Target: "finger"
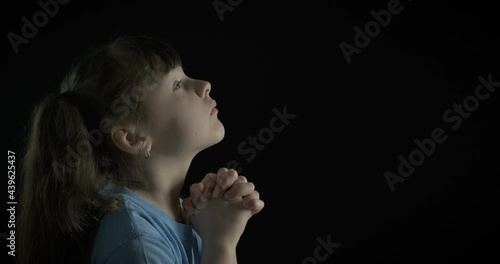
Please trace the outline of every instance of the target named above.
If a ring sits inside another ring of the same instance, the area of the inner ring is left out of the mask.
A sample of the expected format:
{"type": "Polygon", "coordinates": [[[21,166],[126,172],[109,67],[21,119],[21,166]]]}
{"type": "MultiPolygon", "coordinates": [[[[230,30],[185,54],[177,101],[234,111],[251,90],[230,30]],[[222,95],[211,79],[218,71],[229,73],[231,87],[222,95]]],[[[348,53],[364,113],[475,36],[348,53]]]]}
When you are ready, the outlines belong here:
{"type": "MultiPolygon", "coordinates": [[[[221,167],[217,172],[215,179],[215,182],[217,182],[217,179],[221,177],[228,171],[228,169],[224,167],[221,167]]],[[[216,196],[213,197],[217,197],[220,193],[220,191],[219,186],[218,188],[216,184],[213,191],[213,196],[215,192],[216,196]]]]}
{"type": "Polygon", "coordinates": [[[255,185],[251,182],[243,182],[241,183],[235,183],[226,193],[224,197],[228,200],[232,200],[237,198],[239,197],[243,197],[251,194],[255,189],[255,185]]]}
{"type": "Polygon", "coordinates": [[[200,196],[203,191],[204,187],[204,185],[201,181],[200,183],[195,183],[190,186],[190,195],[192,203],[195,207],[199,200],[200,196]]]}
{"type": "Polygon", "coordinates": [[[195,209],[192,202],[192,198],[191,196],[184,199],[183,200],[181,205],[185,215],[187,215],[192,211],[195,209]]]}
{"type": "Polygon", "coordinates": [[[250,207],[255,208],[251,210],[252,212],[251,214],[253,215],[258,213],[264,208],[265,204],[262,200],[258,199],[252,199],[254,200],[249,200],[245,202],[244,206],[246,207],[250,207]]]}
{"type": "Polygon", "coordinates": [[[201,210],[207,207],[208,206],[208,202],[201,202],[197,204],[196,209],[197,210],[201,210]]]}
{"type": "MultiPolygon", "coordinates": [[[[244,176],[238,176],[238,178],[233,184],[230,188],[232,188],[239,184],[243,183],[247,183],[248,181],[246,177],[244,176]]],[[[227,189],[226,192],[227,194],[227,189]]],[[[241,196],[243,196],[242,194],[241,196]]]]}
{"type": "Polygon", "coordinates": [[[224,167],[223,167],[219,168],[219,169],[217,173],[218,176],[223,174],[224,173],[228,171],[228,169],[224,167]]]}
{"type": "Polygon", "coordinates": [[[255,210],[259,208],[253,206],[256,206],[252,200],[259,200],[260,198],[260,193],[257,191],[253,191],[252,193],[244,197],[242,203],[245,208],[251,210],[255,210]]]}
{"type": "Polygon", "coordinates": [[[212,198],[212,193],[215,186],[215,183],[213,182],[207,182],[205,185],[205,187],[201,195],[200,196],[200,201],[205,202],[212,198]]]}
{"type": "Polygon", "coordinates": [[[200,196],[200,200],[205,201],[206,201],[209,199],[210,199],[216,180],[217,175],[214,173],[207,173],[203,179],[202,180],[203,185],[204,183],[204,188],[202,193],[200,196]]]}
{"type": "Polygon", "coordinates": [[[227,189],[233,185],[238,179],[238,175],[237,171],[233,169],[229,169],[228,171],[217,177],[217,180],[215,188],[214,187],[213,197],[218,197],[220,193],[221,194],[225,193],[227,189]]]}
{"type": "Polygon", "coordinates": [[[215,173],[207,173],[203,179],[202,180],[203,183],[213,182],[215,183],[217,178],[217,174],[215,173]]]}
{"type": "Polygon", "coordinates": [[[244,183],[248,182],[247,178],[244,176],[240,175],[239,177],[238,175],[238,180],[236,181],[240,182],[243,182],[244,183]]]}
{"type": "Polygon", "coordinates": [[[252,193],[243,197],[243,200],[249,200],[256,199],[260,199],[260,193],[258,191],[254,190],[252,193]]]}
{"type": "Polygon", "coordinates": [[[192,205],[192,196],[190,196],[182,200],[182,207],[184,208],[188,206],[192,205]]]}

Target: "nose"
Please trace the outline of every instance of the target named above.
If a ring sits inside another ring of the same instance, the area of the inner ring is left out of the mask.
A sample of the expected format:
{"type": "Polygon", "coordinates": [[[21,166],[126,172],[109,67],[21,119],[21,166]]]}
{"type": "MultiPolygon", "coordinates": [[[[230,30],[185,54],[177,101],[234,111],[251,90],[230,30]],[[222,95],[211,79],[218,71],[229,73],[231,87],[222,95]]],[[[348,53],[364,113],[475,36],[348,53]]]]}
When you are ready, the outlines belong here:
{"type": "Polygon", "coordinates": [[[198,85],[197,89],[197,93],[200,97],[205,98],[203,97],[208,97],[211,90],[211,86],[210,82],[201,80],[200,79],[198,85]]]}

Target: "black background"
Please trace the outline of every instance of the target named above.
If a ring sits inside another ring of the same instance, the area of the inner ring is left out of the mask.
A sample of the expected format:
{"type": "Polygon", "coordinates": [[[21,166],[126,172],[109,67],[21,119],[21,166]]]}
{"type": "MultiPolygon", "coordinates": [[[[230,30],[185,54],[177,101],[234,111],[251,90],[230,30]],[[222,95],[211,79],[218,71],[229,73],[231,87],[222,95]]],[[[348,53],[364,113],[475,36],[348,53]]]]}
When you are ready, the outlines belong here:
{"type": "MultiPolygon", "coordinates": [[[[72,0],[59,10],[28,44],[21,44],[16,55],[6,36],[10,31],[20,35],[23,15],[31,20],[34,13],[41,10],[36,1],[13,1],[2,3],[4,26],[2,83],[4,95],[4,142],[8,150],[20,153],[31,105],[37,97],[49,91],[55,92],[73,57],[98,41],[104,41],[124,32],[146,32],[167,40],[181,53],[188,76],[212,82],[212,96],[218,101],[219,117],[226,129],[226,137],[222,142],[200,153],[193,162],[185,186],[200,180],[208,172],[225,166],[233,159],[239,163],[242,174],[254,182],[267,206],[250,220],[238,246],[239,263],[301,263],[308,257],[313,257],[319,238],[342,244],[327,259],[317,263],[453,263],[457,261],[482,262],[490,258],[497,259],[498,245],[499,158],[498,151],[498,92],[491,94],[455,131],[442,118],[445,111],[474,93],[479,77],[493,74],[493,80],[500,80],[498,12],[491,3],[451,1],[401,1],[402,12],[391,17],[391,22],[347,63],[339,45],[343,41],[353,45],[354,26],[362,28],[373,19],[369,11],[387,9],[387,1],[262,1],[244,0],[220,20],[211,1],[82,1],[72,0]],[[406,157],[417,148],[413,141],[431,137],[431,131],[439,127],[445,131],[447,138],[421,166],[392,192],[383,175],[385,171],[397,172],[399,154],[406,157]],[[268,126],[275,108],[281,112],[285,106],[288,113],[297,115],[250,161],[238,149],[238,145],[268,126]]],[[[2,236],[2,259],[10,259],[2,236]]],[[[7,216],[2,221],[0,232],[7,233],[7,216]]]]}

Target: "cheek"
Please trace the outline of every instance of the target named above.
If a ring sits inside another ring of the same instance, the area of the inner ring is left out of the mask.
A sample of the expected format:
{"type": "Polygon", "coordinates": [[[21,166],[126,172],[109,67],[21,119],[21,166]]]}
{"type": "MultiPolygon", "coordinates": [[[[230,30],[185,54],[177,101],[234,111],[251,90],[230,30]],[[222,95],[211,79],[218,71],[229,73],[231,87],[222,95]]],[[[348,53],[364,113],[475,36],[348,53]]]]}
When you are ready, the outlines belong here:
{"type": "Polygon", "coordinates": [[[200,120],[198,119],[199,115],[195,115],[194,113],[190,112],[183,112],[173,116],[166,116],[163,122],[163,130],[169,133],[178,137],[184,137],[189,136],[196,132],[200,127],[200,120]]]}
{"type": "Polygon", "coordinates": [[[201,132],[207,124],[210,117],[208,112],[205,117],[200,105],[200,104],[193,103],[189,104],[188,102],[182,103],[173,98],[169,103],[168,107],[165,105],[156,107],[154,115],[152,119],[152,124],[158,134],[167,135],[167,134],[177,138],[190,137],[201,132]]]}
{"type": "Polygon", "coordinates": [[[174,119],[174,123],[175,123],[178,129],[187,134],[190,134],[195,133],[199,130],[202,129],[203,124],[201,116],[199,112],[193,110],[196,110],[194,109],[186,109],[185,111],[181,113],[174,119]]]}

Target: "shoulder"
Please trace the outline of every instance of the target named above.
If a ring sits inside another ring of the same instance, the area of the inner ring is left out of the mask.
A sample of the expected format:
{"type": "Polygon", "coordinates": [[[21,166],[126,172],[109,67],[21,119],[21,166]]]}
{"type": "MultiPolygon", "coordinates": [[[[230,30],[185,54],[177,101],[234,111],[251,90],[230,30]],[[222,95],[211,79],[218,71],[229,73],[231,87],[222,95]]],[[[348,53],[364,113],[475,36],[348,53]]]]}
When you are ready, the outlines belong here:
{"type": "Polygon", "coordinates": [[[171,252],[172,250],[170,244],[160,235],[160,231],[155,227],[144,213],[126,203],[118,209],[105,213],[102,217],[98,225],[92,249],[92,263],[157,263],[147,259],[158,257],[167,258],[172,256],[171,252]]]}

